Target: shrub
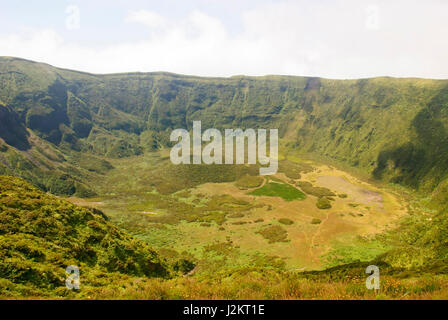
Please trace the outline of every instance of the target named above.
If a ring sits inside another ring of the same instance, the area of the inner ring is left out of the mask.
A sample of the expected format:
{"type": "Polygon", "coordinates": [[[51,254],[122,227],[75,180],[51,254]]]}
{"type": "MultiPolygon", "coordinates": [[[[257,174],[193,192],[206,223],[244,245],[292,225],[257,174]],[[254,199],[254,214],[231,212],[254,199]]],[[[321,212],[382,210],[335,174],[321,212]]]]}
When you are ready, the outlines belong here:
{"type": "Polygon", "coordinates": [[[269,240],[269,243],[280,242],[287,242],[287,231],[283,228],[280,226],[276,225],[274,226],[269,226],[258,232],[257,233],[261,234],[265,239],[269,240]]]}
{"type": "Polygon", "coordinates": [[[291,220],[286,218],[282,218],[278,220],[279,222],[280,223],[286,225],[291,225],[295,222],[291,220]]]}
{"type": "Polygon", "coordinates": [[[263,178],[259,176],[255,176],[245,175],[236,181],[235,184],[239,189],[244,190],[252,188],[256,188],[262,185],[264,179],[263,178]]]}
{"type": "Polygon", "coordinates": [[[330,209],[332,207],[330,202],[327,198],[323,197],[322,197],[317,200],[316,205],[319,209],[330,209]]]}
{"type": "Polygon", "coordinates": [[[310,165],[302,163],[298,163],[287,160],[284,160],[279,162],[279,172],[283,172],[288,178],[293,179],[300,179],[301,177],[301,172],[310,172],[314,169],[310,165]]]}
{"type": "Polygon", "coordinates": [[[93,191],[89,189],[84,185],[79,183],[76,183],[75,185],[76,191],[75,196],[82,198],[87,198],[96,196],[97,194],[93,191]]]}
{"type": "Polygon", "coordinates": [[[242,213],[236,213],[228,215],[229,218],[240,218],[244,217],[244,214],[242,213]]]}
{"type": "Polygon", "coordinates": [[[173,269],[184,274],[189,272],[194,269],[195,265],[192,261],[185,259],[181,259],[174,263],[173,269]]]}
{"type": "Polygon", "coordinates": [[[65,174],[60,174],[62,175],[54,176],[49,180],[48,185],[48,191],[56,195],[69,195],[67,196],[73,195],[76,191],[75,183],[71,177],[69,175],[65,174]]]}
{"type": "Polygon", "coordinates": [[[318,197],[330,196],[334,196],[336,195],[332,191],[327,188],[323,187],[314,187],[311,183],[304,181],[298,181],[297,184],[301,190],[307,194],[312,195],[318,197]]]}

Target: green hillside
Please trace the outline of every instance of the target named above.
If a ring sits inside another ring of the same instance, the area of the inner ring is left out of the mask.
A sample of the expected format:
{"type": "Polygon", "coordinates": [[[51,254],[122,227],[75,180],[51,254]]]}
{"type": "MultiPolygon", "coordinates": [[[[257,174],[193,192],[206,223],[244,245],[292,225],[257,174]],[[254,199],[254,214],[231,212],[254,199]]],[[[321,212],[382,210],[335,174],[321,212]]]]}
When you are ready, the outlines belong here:
{"type": "Polygon", "coordinates": [[[136,298],[161,299],[218,298],[222,299],[333,298],[376,298],[375,293],[365,293],[364,268],[371,263],[381,266],[385,278],[387,298],[445,297],[448,254],[448,80],[382,78],[346,80],[283,76],[206,78],[164,73],[138,73],[98,75],[56,68],[49,65],[10,57],[0,58],[0,297],[136,298]],[[279,171],[275,176],[260,177],[258,165],[173,165],[169,160],[170,132],[178,128],[192,129],[193,120],[202,120],[202,128],[280,128],[279,171]],[[65,267],[69,265],[78,265],[83,275],[84,289],[79,292],[65,290],[65,267]]]}
{"type": "MultiPolygon", "coordinates": [[[[0,177],[0,298],[38,298],[101,299],[123,298],[128,299],[311,299],[319,298],[340,299],[406,298],[415,299],[433,297],[446,298],[447,249],[446,244],[448,228],[445,210],[441,212],[430,224],[415,219],[401,230],[400,240],[403,247],[380,257],[374,261],[348,264],[321,271],[299,273],[261,266],[231,268],[193,277],[177,276],[175,270],[186,272],[194,265],[185,260],[180,260],[171,267],[145,243],[130,236],[112,225],[101,211],[80,207],[42,192],[20,179],[11,177],[0,177]],[[366,266],[372,263],[381,267],[382,285],[381,295],[365,290],[363,276],[366,266]],[[65,288],[66,277],[65,268],[70,265],[79,266],[81,273],[81,289],[72,291],[65,288]]],[[[215,245],[208,250],[223,253],[234,250],[230,246],[215,245]]]]}
{"type": "Polygon", "coordinates": [[[339,161],[350,166],[357,167],[377,178],[399,183],[428,192],[433,190],[447,177],[447,123],[448,81],[382,78],[343,81],[314,78],[275,76],[255,77],[207,78],[184,76],[166,73],[146,73],[95,75],[59,69],[47,65],[14,58],[0,58],[0,100],[4,105],[0,114],[1,127],[14,130],[0,130],[0,136],[5,142],[23,151],[29,148],[26,128],[30,129],[40,137],[63,150],[74,150],[112,158],[132,156],[167,145],[170,130],[176,128],[191,128],[193,120],[202,120],[203,127],[228,128],[248,128],[269,127],[280,128],[282,138],[291,142],[290,146],[304,153],[311,153],[339,161]]]}
{"type": "Polygon", "coordinates": [[[63,295],[69,292],[65,287],[65,268],[71,264],[79,267],[87,286],[103,285],[101,278],[108,277],[112,279],[120,274],[144,277],[169,277],[172,272],[167,263],[147,244],[134,238],[111,224],[106,216],[99,210],[79,207],[50,195],[46,194],[20,179],[2,176],[0,182],[0,295],[44,295],[58,293],[63,295]]]}

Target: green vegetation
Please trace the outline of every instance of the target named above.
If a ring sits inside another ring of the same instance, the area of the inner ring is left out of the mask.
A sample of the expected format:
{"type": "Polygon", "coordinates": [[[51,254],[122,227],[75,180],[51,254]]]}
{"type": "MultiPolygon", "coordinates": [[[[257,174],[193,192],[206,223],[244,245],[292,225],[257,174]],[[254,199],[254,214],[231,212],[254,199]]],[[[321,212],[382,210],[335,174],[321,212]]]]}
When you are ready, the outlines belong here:
{"type": "Polygon", "coordinates": [[[302,181],[298,181],[296,184],[299,188],[307,194],[315,196],[321,198],[319,197],[331,196],[335,196],[335,195],[332,191],[327,188],[321,187],[314,187],[310,182],[302,181]]]}
{"type": "MultiPolygon", "coordinates": [[[[393,249],[382,240],[356,240],[351,245],[337,244],[324,258],[327,262],[328,270],[298,273],[282,271],[283,261],[277,257],[260,256],[252,261],[259,265],[250,267],[238,264],[236,268],[231,268],[226,264],[227,258],[234,264],[234,258],[241,257],[236,247],[230,242],[221,242],[204,247],[204,254],[210,259],[214,259],[216,268],[189,278],[180,277],[166,278],[177,273],[183,274],[191,271],[195,266],[193,257],[163,248],[158,255],[143,242],[135,239],[111,225],[107,218],[101,211],[79,207],[50,195],[45,194],[21,180],[13,177],[0,177],[0,253],[2,257],[0,267],[0,296],[5,297],[91,298],[96,299],[124,298],[139,299],[198,299],[202,298],[223,299],[239,298],[280,299],[292,298],[301,299],[322,297],[340,299],[376,299],[376,294],[364,288],[365,267],[373,263],[381,268],[382,275],[381,294],[387,298],[399,298],[405,295],[411,298],[446,297],[446,286],[447,258],[445,242],[447,223],[447,210],[442,210],[429,221],[421,215],[411,215],[398,233],[391,233],[399,244],[393,249]],[[82,269],[82,291],[72,291],[65,289],[65,266],[76,264],[82,269]],[[439,275],[420,276],[434,272],[439,275]],[[162,260],[159,255],[166,257],[167,263],[162,260]],[[270,290],[259,290],[267,286],[270,290]],[[210,283],[214,284],[211,291],[210,283]]],[[[270,244],[288,242],[288,234],[279,224],[261,227],[260,233],[270,244]]]]}
{"type": "Polygon", "coordinates": [[[261,186],[264,180],[262,177],[257,176],[253,176],[245,175],[236,181],[235,185],[240,189],[244,190],[253,188],[257,188],[261,186]]]}
{"type": "Polygon", "coordinates": [[[355,263],[372,261],[379,256],[389,251],[391,248],[384,240],[378,239],[371,239],[367,240],[358,238],[346,243],[336,243],[329,252],[322,256],[322,258],[325,262],[325,267],[328,268],[355,263]]]}
{"type": "Polygon", "coordinates": [[[10,294],[8,284],[17,284],[19,292],[34,292],[38,295],[64,291],[65,268],[70,265],[77,265],[84,274],[96,275],[116,272],[134,276],[159,277],[169,277],[172,272],[170,267],[145,243],[134,238],[109,223],[107,217],[100,211],[76,206],[68,202],[44,193],[20,179],[12,177],[0,177],[0,278],[4,279],[0,286],[0,294],[10,294]]]}
{"type": "Polygon", "coordinates": [[[312,171],[312,167],[311,166],[304,163],[299,163],[287,160],[284,160],[279,162],[279,172],[283,172],[288,178],[293,179],[300,179],[301,177],[301,173],[306,173],[312,171]]]}
{"type": "Polygon", "coordinates": [[[35,186],[13,177],[0,177],[0,296],[8,298],[27,297],[183,299],[299,299],[303,298],[374,299],[376,295],[364,289],[365,267],[373,263],[381,267],[382,281],[381,298],[447,298],[448,234],[448,82],[439,80],[378,78],[346,81],[284,76],[213,78],[191,77],[165,73],[96,75],[64,70],[20,59],[1,57],[0,65],[0,175],[21,177],[35,186]],[[197,165],[175,166],[169,161],[170,131],[175,128],[191,129],[192,119],[201,120],[203,128],[279,128],[280,138],[279,176],[258,177],[259,165],[197,165]],[[399,205],[410,213],[376,238],[355,238],[326,245],[318,242],[325,237],[327,221],[311,217],[317,213],[312,196],[318,198],[316,206],[329,212],[342,205],[358,209],[332,222],[336,231],[355,217],[357,222],[370,219],[371,206],[350,195],[315,186],[316,168],[303,159],[315,159],[388,185],[403,202],[399,205]],[[310,253],[320,253],[323,265],[307,264],[308,270],[325,266],[323,271],[293,272],[286,268],[298,262],[279,252],[288,240],[310,253]],[[84,288],[79,292],[70,292],[64,288],[65,266],[74,264],[81,267],[84,288]],[[106,212],[76,206],[45,192],[60,196],[88,198],[106,212]],[[277,206],[276,199],[252,198],[236,189],[244,190],[258,188],[248,195],[278,197],[288,201],[305,200],[277,206]],[[297,241],[302,234],[310,234],[309,241],[297,241]],[[216,193],[217,183],[230,192],[216,193]],[[256,240],[271,243],[259,249],[256,240]],[[305,220],[295,219],[296,214],[306,214],[305,220]],[[248,243],[237,243],[245,235],[248,243]],[[175,276],[191,272],[187,278],[175,276]]]}
{"type": "MultiPolygon", "coordinates": [[[[105,290],[89,287],[83,289],[75,295],[67,296],[85,299],[111,299],[172,300],[185,299],[200,300],[207,299],[232,300],[251,299],[273,299],[284,300],[319,299],[323,297],[334,300],[367,299],[371,300],[380,299],[447,299],[447,275],[436,275],[429,277],[422,277],[418,279],[382,274],[381,279],[381,293],[365,289],[365,271],[367,264],[362,265],[351,266],[343,270],[336,269],[327,275],[320,273],[313,273],[297,274],[262,268],[247,268],[229,273],[221,272],[206,278],[192,277],[182,277],[166,281],[158,279],[145,279],[126,277],[117,278],[114,283],[105,290]]],[[[98,282],[98,287],[104,286],[108,283],[104,279],[98,282]]],[[[381,265],[381,270],[386,269],[381,265]]]]}
{"type": "MultiPolygon", "coordinates": [[[[169,133],[172,128],[191,128],[191,119],[201,120],[204,127],[224,128],[231,127],[255,128],[280,127],[280,136],[289,139],[288,148],[329,158],[357,168],[378,178],[430,192],[446,179],[448,168],[446,161],[448,149],[440,147],[447,136],[448,115],[445,108],[448,100],[448,81],[436,80],[380,78],[342,81],[315,78],[271,76],[261,77],[201,78],[166,73],[95,75],[60,69],[21,59],[2,57],[0,61],[0,99],[2,103],[0,114],[0,137],[8,144],[22,150],[28,150],[30,146],[27,128],[33,130],[39,137],[60,147],[110,157],[127,157],[169,145],[169,133]]],[[[301,171],[288,163],[280,164],[280,170],[293,179],[298,178],[301,171]]]]}
{"type": "Polygon", "coordinates": [[[278,225],[272,225],[274,226],[269,226],[264,228],[257,233],[261,234],[265,239],[267,239],[269,243],[280,242],[288,242],[287,237],[288,233],[285,229],[278,225]]]}
{"type": "Polygon", "coordinates": [[[239,218],[244,217],[244,214],[239,212],[236,213],[228,215],[229,218],[239,218]]]}
{"type": "Polygon", "coordinates": [[[181,190],[185,188],[191,188],[209,182],[233,182],[237,180],[244,184],[253,184],[255,183],[259,185],[260,177],[252,177],[248,178],[248,174],[258,174],[258,169],[256,166],[234,165],[186,165],[178,166],[174,165],[167,159],[161,159],[161,163],[158,163],[154,171],[151,172],[151,178],[149,183],[156,188],[158,192],[167,195],[181,190]]]}
{"type": "MultiPolygon", "coordinates": [[[[407,217],[396,232],[391,232],[390,237],[399,243],[399,245],[390,250],[381,257],[381,259],[395,268],[403,268],[409,270],[414,274],[418,274],[419,272],[444,273],[448,273],[448,251],[446,245],[446,241],[448,233],[448,206],[434,213],[428,215],[427,211],[424,215],[415,212],[407,217]]],[[[415,211],[423,209],[417,207],[415,211]]]]}
{"type": "MultiPolygon", "coordinates": [[[[36,147],[30,129],[42,139],[65,151],[69,150],[114,158],[134,156],[169,145],[169,133],[171,129],[184,127],[191,130],[191,119],[201,120],[204,127],[225,128],[232,127],[253,128],[280,127],[280,136],[288,140],[284,148],[324,157],[354,167],[377,178],[412,187],[428,193],[443,187],[448,171],[448,149],[440,148],[446,138],[448,118],[446,111],[448,81],[382,78],[340,81],[314,78],[273,76],[259,77],[205,78],[183,76],[167,73],[95,75],[60,69],[21,59],[2,57],[0,61],[0,102],[0,137],[10,146],[25,151],[36,147]]],[[[43,175],[37,176],[38,168],[21,169],[6,160],[0,166],[10,174],[18,175],[35,184],[41,183],[43,175]]],[[[280,162],[280,172],[293,179],[299,179],[307,165],[297,166],[286,160],[280,162]]],[[[27,162],[27,156],[18,154],[25,166],[36,166],[36,161],[27,162]]],[[[70,179],[86,182],[86,177],[75,174],[70,179]]],[[[444,193],[438,192],[438,201],[445,201],[444,193]]],[[[74,188],[62,188],[63,192],[72,192],[74,188]]],[[[161,188],[166,192],[174,191],[172,187],[161,188]]],[[[219,180],[227,179],[224,173],[219,180]]]]}
{"type": "Polygon", "coordinates": [[[286,225],[290,225],[294,224],[294,221],[291,220],[286,218],[281,218],[277,221],[279,221],[279,223],[286,225]]]}
{"type": "Polygon", "coordinates": [[[332,207],[331,204],[330,200],[325,197],[322,197],[317,200],[316,205],[319,209],[330,209],[332,207]]]}
{"type": "Polygon", "coordinates": [[[269,182],[262,187],[251,192],[250,195],[263,196],[281,197],[286,201],[301,200],[305,200],[305,195],[297,189],[287,184],[280,183],[274,182],[269,182]]]}

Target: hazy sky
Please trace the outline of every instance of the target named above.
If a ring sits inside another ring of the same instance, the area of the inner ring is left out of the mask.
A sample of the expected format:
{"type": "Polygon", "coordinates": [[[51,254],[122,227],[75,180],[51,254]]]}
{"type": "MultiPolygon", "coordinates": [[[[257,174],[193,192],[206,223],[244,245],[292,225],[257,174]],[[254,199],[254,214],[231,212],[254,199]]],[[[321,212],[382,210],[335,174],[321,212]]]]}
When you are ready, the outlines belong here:
{"type": "Polygon", "coordinates": [[[48,63],[56,66],[97,73],[141,71],[162,71],[207,76],[255,75],[278,74],[317,76],[332,78],[356,78],[378,76],[448,78],[448,0],[304,0],[282,1],[207,0],[159,1],[125,0],[106,1],[102,0],[48,0],[10,1],[0,0],[0,56],[15,56],[48,63]]]}

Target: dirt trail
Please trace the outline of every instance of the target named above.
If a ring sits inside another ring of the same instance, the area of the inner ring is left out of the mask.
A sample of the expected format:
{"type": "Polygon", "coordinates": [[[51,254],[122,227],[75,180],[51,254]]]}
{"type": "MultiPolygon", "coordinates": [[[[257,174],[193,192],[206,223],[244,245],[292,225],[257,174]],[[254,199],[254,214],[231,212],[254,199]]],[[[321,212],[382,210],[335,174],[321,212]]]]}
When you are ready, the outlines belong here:
{"type": "Polygon", "coordinates": [[[326,218],[319,224],[318,228],[311,238],[311,240],[309,248],[310,256],[314,263],[319,263],[319,259],[315,257],[315,255],[313,251],[314,247],[315,240],[318,235],[319,235],[322,228],[324,224],[328,221],[330,213],[331,212],[327,212],[326,214],[326,218]]]}

